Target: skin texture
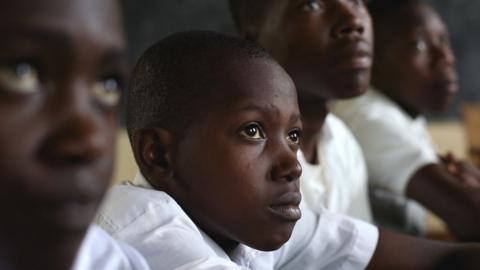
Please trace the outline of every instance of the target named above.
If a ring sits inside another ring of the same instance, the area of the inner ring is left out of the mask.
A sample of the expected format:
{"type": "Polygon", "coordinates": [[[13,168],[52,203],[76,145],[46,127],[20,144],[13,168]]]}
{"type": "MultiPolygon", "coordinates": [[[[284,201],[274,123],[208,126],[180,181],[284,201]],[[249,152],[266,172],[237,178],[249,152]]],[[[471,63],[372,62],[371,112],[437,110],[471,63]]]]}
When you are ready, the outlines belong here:
{"type": "MultiPolygon", "coordinates": [[[[269,49],[291,75],[298,89],[300,107],[305,132],[302,137],[302,149],[310,162],[316,162],[313,154],[324,119],[328,112],[327,101],[333,98],[353,97],[366,91],[369,84],[369,64],[362,68],[350,69],[351,73],[344,73],[332,64],[326,65],[323,69],[318,67],[329,61],[319,56],[335,53],[326,49],[322,44],[328,44],[332,41],[332,50],[337,46],[342,49],[342,42],[334,43],[335,29],[345,29],[346,37],[342,40],[352,46],[371,48],[372,34],[370,18],[362,1],[307,1],[274,1],[263,23],[255,31],[240,33],[247,37],[256,39],[269,49]],[[342,76],[327,76],[326,68],[331,68],[333,73],[339,72],[342,76]],[[312,12],[312,7],[318,5],[324,8],[312,12]],[[315,60],[317,67],[310,63],[315,60]],[[317,80],[311,79],[316,74],[317,80]]],[[[480,264],[480,247],[476,245],[447,244],[408,237],[385,231],[380,229],[380,239],[368,269],[477,269],[480,264]]],[[[436,193],[439,197],[435,198],[437,202],[443,200],[455,203],[455,197],[441,197],[449,193],[449,187],[443,188],[443,193],[427,188],[434,185],[432,182],[418,182],[427,184],[425,189],[413,189],[424,194],[436,193]]],[[[367,63],[353,56],[348,63],[367,63]]],[[[461,210],[458,206],[455,210],[461,210]]]]}
{"type": "MultiPolygon", "coordinates": [[[[425,111],[441,111],[447,109],[457,89],[455,63],[453,54],[448,41],[449,37],[445,26],[436,12],[429,6],[425,4],[412,4],[403,7],[386,22],[377,33],[377,55],[373,75],[373,84],[400,105],[410,116],[415,117],[425,111]]],[[[421,203],[440,217],[447,223],[454,236],[459,240],[480,241],[480,235],[480,193],[478,169],[474,166],[461,161],[457,161],[451,154],[441,158],[442,162],[438,164],[430,164],[418,169],[411,178],[407,187],[407,195],[421,203]]]]}
{"type": "Polygon", "coordinates": [[[265,18],[263,25],[258,28],[256,33],[242,33],[246,36],[256,36],[258,41],[267,48],[292,77],[298,89],[300,107],[305,130],[302,145],[302,150],[309,162],[316,163],[315,150],[319,134],[325,118],[328,113],[327,102],[332,99],[355,97],[365,92],[369,87],[373,50],[373,37],[370,17],[363,1],[283,1],[276,1],[265,18]]]}
{"type": "Polygon", "coordinates": [[[240,59],[231,57],[217,68],[222,72],[215,72],[202,98],[193,104],[195,118],[182,136],[177,136],[172,132],[161,128],[140,130],[134,134],[134,152],[142,172],[155,187],[171,195],[194,221],[204,231],[227,252],[232,251],[240,242],[261,250],[272,250],[278,248],[289,239],[295,224],[301,214],[298,206],[300,197],[299,188],[299,179],[301,168],[296,158],[296,154],[299,148],[299,138],[301,126],[296,93],[293,83],[283,69],[276,63],[262,59],[240,59]],[[286,212],[284,217],[275,213],[275,209],[286,212]]]}
{"type": "Polygon", "coordinates": [[[5,218],[0,224],[0,256],[7,258],[14,269],[68,269],[72,263],[78,248],[108,185],[111,174],[114,145],[115,117],[115,107],[123,74],[123,55],[124,46],[117,1],[80,0],[68,1],[54,0],[22,1],[1,1],[0,6],[0,90],[0,129],[0,210],[5,218]]]}
{"type": "Polygon", "coordinates": [[[375,61],[372,84],[394,100],[409,114],[414,117],[424,111],[444,111],[449,108],[454,95],[458,90],[454,56],[450,46],[448,32],[444,24],[436,12],[429,6],[425,4],[418,4],[405,7],[395,14],[388,30],[382,28],[377,34],[377,56],[375,61]]]}

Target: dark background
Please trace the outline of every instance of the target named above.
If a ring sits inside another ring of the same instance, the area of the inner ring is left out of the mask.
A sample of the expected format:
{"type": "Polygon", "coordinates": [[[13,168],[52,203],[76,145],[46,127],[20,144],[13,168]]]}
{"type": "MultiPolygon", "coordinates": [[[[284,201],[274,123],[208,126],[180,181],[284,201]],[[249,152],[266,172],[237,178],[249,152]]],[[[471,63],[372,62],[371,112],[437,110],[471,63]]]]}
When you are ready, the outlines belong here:
{"type": "MultiPolygon", "coordinates": [[[[235,33],[228,6],[228,0],[122,0],[124,6],[127,34],[130,48],[129,52],[132,62],[152,43],[168,35],[179,31],[192,30],[211,30],[229,33],[235,33]]],[[[467,102],[480,102],[480,71],[478,67],[480,63],[480,0],[438,0],[430,1],[438,10],[449,28],[452,40],[452,46],[456,54],[458,71],[460,79],[460,91],[450,111],[444,114],[430,115],[431,119],[449,119],[458,117],[461,104],[467,102]]]]}

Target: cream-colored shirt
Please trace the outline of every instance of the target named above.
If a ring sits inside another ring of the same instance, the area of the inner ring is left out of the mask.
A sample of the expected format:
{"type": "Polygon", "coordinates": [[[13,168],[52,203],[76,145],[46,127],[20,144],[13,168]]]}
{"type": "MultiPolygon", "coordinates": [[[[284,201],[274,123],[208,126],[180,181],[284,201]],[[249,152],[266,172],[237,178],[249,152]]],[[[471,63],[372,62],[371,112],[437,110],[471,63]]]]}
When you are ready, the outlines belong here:
{"type": "Polygon", "coordinates": [[[300,151],[298,157],[303,169],[300,183],[303,199],[312,210],[320,209],[324,207],[330,211],[343,214],[372,223],[372,219],[368,196],[368,183],[366,165],[360,147],[351,133],[340,119],[330,113],[326,118],[317,147],[317,156],[319,160],[319,164],[311,164],[307,162],[303,154],[300,151]]]}

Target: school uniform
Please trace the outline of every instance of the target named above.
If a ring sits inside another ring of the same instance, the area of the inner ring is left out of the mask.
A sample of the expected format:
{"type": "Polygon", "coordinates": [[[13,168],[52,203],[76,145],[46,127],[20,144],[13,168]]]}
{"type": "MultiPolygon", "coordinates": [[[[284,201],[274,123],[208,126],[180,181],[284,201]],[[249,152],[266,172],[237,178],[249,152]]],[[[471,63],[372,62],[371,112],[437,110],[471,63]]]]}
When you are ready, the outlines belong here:
{"type": "MultiPolygon", "coordinates": [[[[404,196],[406,187],[411,177],[422,167],[429,164],[438,163],[438,157],[427,130],[425,118],[421,116],[413,118],[406,114],[393,100],[371,88],[365,95],[349,100],[337,102],[333,108],[333,112],[345,122],[352,132],[362,148],[366,161],[371,184],[398,195],[404,196]]],[[[425,210],[412,200],[406,200],[410,207],[417,214],[409,214],[411,220],[419,226],[423,226],[425,210]]]]}
{"type": "Polygon", "coordinates": [[[150,269],[145,259],[139,252],[126,244],[115,240],[100,228],[96,225],[91,225],[80,248],[77,256],[72,268],[74,270],[95,270],[99,269],[106,270],[146,270],[150,269]]]}
{"type": "Polygon", "coordinates": [[[368,197],[368,183],[366,165],[360,147],[351,133],[345,125],[336,116],[329,114],[325,120],[316,149],[319,163],[315,165],[308,163],[304,157],[303,153],[299,152],[298,157],[302,167],[302,174],[300,182],[301,190],[304,200],[312,210],[321,209],[324,207],[333,212],[339,213],[363,220],[367,222],[372,222],[372,219],[368,197]]]}
{"type": "Polygon", "coordinates": [[[290,240],[277,251],[267,252],[256,250],[241,244],[231,254],[227,254],[193,222],[177,203],[168,194],[153,189],[139,173],[131,185],[122,185],[114,187],[109,194],[96,219],[97,223],[115,238],[123,240],[133,246],[146,258],[152,269],[241,269],[262,270],[285,269],[364,269],[372,257],[378,241],[378,229],[369,224],[325,211],[321,215],[315,214],[302,205],[302,217],[297,223],[290,240]]]}

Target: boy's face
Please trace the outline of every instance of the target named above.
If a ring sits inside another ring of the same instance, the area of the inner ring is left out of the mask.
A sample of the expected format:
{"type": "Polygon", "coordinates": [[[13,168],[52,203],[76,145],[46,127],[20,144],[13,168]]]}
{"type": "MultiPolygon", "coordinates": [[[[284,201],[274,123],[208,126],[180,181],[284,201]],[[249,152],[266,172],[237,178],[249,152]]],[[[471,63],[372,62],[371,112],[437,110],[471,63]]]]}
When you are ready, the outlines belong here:
{"type": "Polygon", "coordinates": [[[182,187],[182,192],[176,198],[192,219],[218,243],[225,249],[241,242],[257,249],[266,250],[278,249],[289,238],[296,222],[301,216],[299,205],[301,197],[299,190],[299,179],[301,168],[296,158],[299,142],[301,125],[296,93],[293,83],[283,69],[271,61],[246,59],[238,60],[225,64],[221,76],[217,74],[207,98],[196,107],[197,116],[178,145],[173,166],[175,179],[182,187]]]}
{"type": "Polygon", "coordinates": [[[85,230],[93,217],[110,179],[111,173],[115,126],[115,105],[117,101],[123,72],[123,35],[120,28],[119,10],[115,0],[16,0],[0,2],[0,208],[4,219],[0,226],[4,238],[10,231],[15,235],[47,229],[56,232],[85,230]]]}
{"type": "Polygon", "coordinates": [[[379,69],[385,74],[391,89],[385,90],[394,91],[392,95],[401,102],[419,111],[427,110],[432,111],[442,111],[448,109],[454,95],[458,90],[454,56],[450,46],[447,29],[435,11],[427,5],[416,5],[411,7],[403,13],[410,15],[407,22],[397,23],[397,33],[390,33],[391,40],[384,50],[384,55],[378,58],[379,69]]]}
{"type": "Polygon", "coordinates": [[[281,1],[271,1],[272,5],[263,26],[259,28],[259,42],[270,50],[275,57],[293,78],[300,94],[306,94],[316,97],[327,99],[352,97],[364,93],[369,86],[372,61],[372,29],[370,17],[363,0],[343,0],[339,1],[321,0],[283,0],[281,1]]]}

